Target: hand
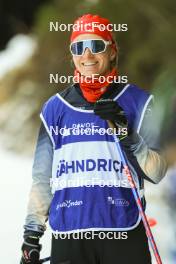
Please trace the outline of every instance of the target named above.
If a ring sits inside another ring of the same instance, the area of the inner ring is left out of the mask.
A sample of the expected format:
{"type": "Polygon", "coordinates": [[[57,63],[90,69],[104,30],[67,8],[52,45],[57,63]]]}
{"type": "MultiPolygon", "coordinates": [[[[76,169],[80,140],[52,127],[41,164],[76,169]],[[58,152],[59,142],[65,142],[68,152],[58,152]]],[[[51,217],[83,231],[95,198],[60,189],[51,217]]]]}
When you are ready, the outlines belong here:
{"type": "Polygon", "coordinates": [[[95,115],[97,115],[101,118],[105,120],[109,120],[114,122],[118,127],[127,127],[128,125],[128,121],[125,114],[124,110],[112,99],[101,99],[97,101],[94,106],[94,111],[95,115]]]}
{"type": "Polygon", "coordinates": [[[39,264],[40,254],[41,248],[42,248],[40,244],[39,243],[39,236],[38,238],[34,232],[34,236],[30,236],[26,238],[25,239],[22,246],[22,256],[20,264],[39,264]]]}

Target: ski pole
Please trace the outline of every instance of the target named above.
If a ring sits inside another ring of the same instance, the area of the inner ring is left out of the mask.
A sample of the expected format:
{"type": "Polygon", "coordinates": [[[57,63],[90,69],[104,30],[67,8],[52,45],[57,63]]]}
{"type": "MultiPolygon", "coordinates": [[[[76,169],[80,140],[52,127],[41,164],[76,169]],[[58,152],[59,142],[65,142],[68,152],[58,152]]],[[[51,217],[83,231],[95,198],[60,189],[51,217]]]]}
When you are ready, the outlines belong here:
{"type": "Polygon", "coordinates": [[[50,260],[50,257],[46,257],[46,258],[40,260],[39,263],[44,263],[50,260]]]}
{"type": "MultiPolygon", "coordinates": [[[[134,180],[128,167],[126,158],[125,153],[123,154],[122,148],[121,148],[119,139],[113,134],[114,139],[117,147],[117,149],[120,155],[120,157],[124,165],[124,171],[130,184],[135,200],[144,225],[148,239],[154,254],[157,264],[162,264],[162,261],[160,257],[159,252],[149,225],[147,218],[143,209],[140,197],[138,193],[136,185],[134,180]]],[[[113,122],[108,121],[110,127],[114,129],[114,125],[111,123],[113,122]]]]}

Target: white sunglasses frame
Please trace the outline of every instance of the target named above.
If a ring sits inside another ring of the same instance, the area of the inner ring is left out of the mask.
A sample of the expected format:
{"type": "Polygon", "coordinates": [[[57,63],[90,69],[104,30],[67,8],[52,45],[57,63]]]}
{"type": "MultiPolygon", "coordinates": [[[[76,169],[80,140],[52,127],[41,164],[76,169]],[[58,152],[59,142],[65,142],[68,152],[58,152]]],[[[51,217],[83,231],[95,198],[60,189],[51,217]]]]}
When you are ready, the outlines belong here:
{"type": "Polygon", "coordinates": [[[71,43],[70,44],[70,51],[73,56],[83,56],[84,52],[85,54],[85,49],[88,48],[92,54],[95,54],[94,55],[102,53],[106,51],[107,47],[107,46],[112,44],[112,41],[106,41],[102,39],[82,39],[84,40],[75,41],[71,43]],[[99,40],[103,41],[105,45],[105,49],[102,51],[94,53],[89,49],[89,47],[86,47],[81,55],[76,55],[72,53],[71,49],[71,45],[75,43],[77,43],[83,41],[88,41],[89,40],[99,40]]]}

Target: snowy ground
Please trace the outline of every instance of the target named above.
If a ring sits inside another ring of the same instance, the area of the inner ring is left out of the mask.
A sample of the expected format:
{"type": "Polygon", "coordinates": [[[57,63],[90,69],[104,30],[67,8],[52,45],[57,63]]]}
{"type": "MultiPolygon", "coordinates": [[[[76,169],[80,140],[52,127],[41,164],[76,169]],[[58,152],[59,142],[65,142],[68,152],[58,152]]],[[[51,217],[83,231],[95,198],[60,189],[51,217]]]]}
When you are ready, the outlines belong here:
{"type": "MultiPolygon", "coordinates": [[[[31,174],[32,160],[28,158],[23,158],[6,152],[1,149],[0,154],[0,162],[1,160],[0,173],[1,177],[0,208],[1,213],[0,224],[0,263],[11,264],[19,264],[20,260],[21,250],[20,250],[22,242],[23,228],[24,220],[25,216],[29,190],[31,185],[31,174]]],[[[50,252],[50,235],[48,230],[46,234],[42,240],[43,248],[42,253],[43,257],[49,256],[50,252]]]]}
{"type": "MultiPolygon", "coordinates": [[[[0,154],[1,168],[0,166],[1,176],[1,188],[0,197],[1,203],[0,234],[1,238],[0,253],[0,262],[7,264],[19,264],[20,254],[21,254],[20,249],[22,242],[23,227],[26,210],[27,201],[31,183],[31,177],[32,159],[18,156],[4,151],[1,148],[0,154]]],[[[175,264],[176,262],[169,258],[169,254],[170,246],[173,245],[173,237],[172,226],[173,224],[170,219],[168,207],[160,198],[160,194],[164,191],[165,180],[159,185],[147,185],[147,191],[146,193],[149,201],[148,204],[148,216],[153,217],[157,220],[158,224],[154,227],[152,229],[157,241],[164,264],[175,264]]],[[[43,247],[42,254],[42,258],[50,255],[50,233],[49,228],[42,240],[43,247]]]]}
{"type": "MultiPolygon", "coordinates": [[[[168,177],[166,174],[166,177],[161,181],[159,185],[155,185],[147,183],[146,186],[146,193],[145,191],[147,202],[147,208],[146,213],[149,218],[153,218],[157,221],[157,225],[153,227],[152,228],[152,232],[159,250],[163,264],[174,264],[176,263],[176,259],[171,258],[171,250],[173,251],[176,249],[173,230],[173,226],[174,224],[171,218],[170,214],[170,210],[167,203],[164,201],[163,196],[164,192],[167,190],[166,186],[168,186],[168,177]]],[[[157,263],[153,259],[153,264],[157,263]]]]}

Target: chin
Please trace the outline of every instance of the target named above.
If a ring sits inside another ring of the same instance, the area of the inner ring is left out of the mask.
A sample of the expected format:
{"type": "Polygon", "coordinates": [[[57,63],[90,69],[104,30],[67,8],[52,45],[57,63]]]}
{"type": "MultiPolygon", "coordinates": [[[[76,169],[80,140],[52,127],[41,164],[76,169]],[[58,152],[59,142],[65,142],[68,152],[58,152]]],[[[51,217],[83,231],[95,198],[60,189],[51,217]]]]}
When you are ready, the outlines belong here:
{"type": "Polygon", "coordinates": [[[89,74],[99,74],[100,76],[101,72],[102,71],[96,70],[92,70],[84,72],[88,75],[89,74]]]}
{"type": "Polygon", "coordinates": [[[92,71],[88,72],[85,72],[81,73],[85,76],[88,76],[97,74],[97,72],[93,72],[92,71]]]}

